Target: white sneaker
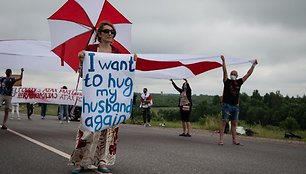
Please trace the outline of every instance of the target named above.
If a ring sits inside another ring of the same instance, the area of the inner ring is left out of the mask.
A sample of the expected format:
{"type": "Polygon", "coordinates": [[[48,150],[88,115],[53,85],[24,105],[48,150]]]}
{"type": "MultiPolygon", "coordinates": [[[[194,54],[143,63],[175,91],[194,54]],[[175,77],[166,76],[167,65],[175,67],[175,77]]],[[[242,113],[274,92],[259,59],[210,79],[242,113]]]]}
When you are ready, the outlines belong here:
{"type": "Polygon", "coordinates": [[[144,127],[147,127],[147,123],[146,124],[145,122],[144,127]]]}
{"type": "Polygon", "coordinates": [[[61,124],[64,122],[60,121],[58,122],[61,124]]]}
{"type": "Polygon", "coordinates": [[[70,123],[70,120],[66,121],[69,123],[70,123]]]}
{"type": "Polygon", "coordinates": [[[21,118],[19,117],[16,119],[21,120],[21,118]]]}
{"type": "Polygon", "coordinates": [[[151,127],[151,124],[149,123],[146,124],[148,125],[146,126],[151,127]]]}

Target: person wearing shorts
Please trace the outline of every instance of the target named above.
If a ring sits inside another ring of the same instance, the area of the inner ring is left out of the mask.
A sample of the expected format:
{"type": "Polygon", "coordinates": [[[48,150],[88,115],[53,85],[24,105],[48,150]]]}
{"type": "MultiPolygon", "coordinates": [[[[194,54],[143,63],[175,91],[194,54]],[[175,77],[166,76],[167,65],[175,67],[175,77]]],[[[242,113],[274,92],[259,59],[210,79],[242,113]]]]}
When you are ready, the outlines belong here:
{"type": "Polygon", "coordinates": [[[23,72],[24,70],[22,67],[21,71],[21,75],[20,78],[16,79],[11,77],[12,73],[12,70],[10,69],[6,69],[6,73],[5,71],[6,77],[0,77],[0,101],[2,105],[4,102],[4,116],[3,123],[1,129],[7,129],[7,126],[5,125],[8,119],[8,115],[11,108],[11,102],[12,98],[13,86],[15,82],[21,80],[23,76],[23,72]]]}
{"type": "Polygon", "coordinates": [[[240,144],[237,139],[236,129],[239,118],[239,103],[240,89],[242,85],[248,78],[252,73],[254,69],[257,64],[257,60],[254,61],[251,67],[248,71],[246,75],[245,75],[241,78],[238,79],[238,72],[235,70],[231,71],[230,76],[230,78],[228,78],[224,56],[221,55],[223,74],[223,81],[224,85],[222,101],[223,104],[222,109],[222,121],[220,131],[220,138],[219,145],[223,145],[224,141],[224,130],[227,122],[231,120],[231,123],[232,143],[235,145],[240,145],[240,144]]]}

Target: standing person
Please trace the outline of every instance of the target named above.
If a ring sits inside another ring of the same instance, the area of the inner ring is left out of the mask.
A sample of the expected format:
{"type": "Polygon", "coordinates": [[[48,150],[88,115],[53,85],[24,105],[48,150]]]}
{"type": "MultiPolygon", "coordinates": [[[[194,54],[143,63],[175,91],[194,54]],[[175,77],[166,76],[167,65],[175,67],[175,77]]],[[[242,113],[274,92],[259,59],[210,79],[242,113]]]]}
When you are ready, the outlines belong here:
{"type": "MultiPolygon", "coordinates": [[[[82,170],[84,168],[91,165],[97,166],[98,172],[106,173],[110,173],[110,171],[107,167],[110,165],[114,165],[115,161],[116,153],[116,149],[118,141],[118,133],[119,127],[115,126],[101,131],[92,133],[87,131],[82,130],[82,125],[80,125],[77,132],[76,141],[76,145],[74,150],[71,156],[70,161],[76,165],[76,168],[72,170],[72,173],[80,173],[82,170]]],[[[97,33],[95,38],[100,44],[90,45],[85,49],[88,51],[100,52],[109,53],[115,53],[120,54],[121,52],[112,45],[113,40],[116,35],[116,31],[112,23],[106,22],[102,22],[97,29],[97,33]]],[[[82,67],[82,63],[85,56],[85,52],[81,51],[78,55],[80,59],[81,63],[80,70],[82,67]]],[[[82,75],[81,70],[79,75],[82,75]]],[[[133,58],[136,59],[137,55],[133,58]]]]}
{"type": "Polygon", "coordinates": [[[151,94],[146,91],[148,91],[147,88],[143,88],[143,92],[140,97],[142,113],[144,125],[146,127],[151,127],[150,121],[151,119],[151,107],[153,103],[153,100],[151,94]]]}
{"type": "Polygon", "coordinates": [[[1,129],[7,129],[7,126],[5,125],[8,119],[9,110],[11,109],[11,104],[12,96],[13,86],[15,82],[21,80],[23,77],[23,73],[24,69],[22,67],[21,71],[21,75],[20,78],[16,79],[11,77],[12,73],[12,70],[10,69],[6,69],[6,73],[5,71],[6,77],[0,77],[0,104],[2,105],[3,102],[5,102],[4,115],[4,117],[1,129]]]}
{"type": "Polygon", "coordinates": [[[19,103],[13,103],[11,104],[12,106],[11,118],[9,119],[14,119],[14,117],[15,113],[16,113],[18,121],[19,119],[20,121],[19,107],[19,103]]]}
{"type": "Polygon", "coordinates": [[[192,94],[190,86],[187,80],[188,79],[184,79],[185,82],[183,83],[182,88],[180,88],[176,85],[172,79],[170,79],[171,82],[175,89],[180,93],[179,104],[181,119],[182,123],[183,133],[178,135],[180,136],[191,137],[190,132],[191,131],[190,116],[192,105],[191,94],[192,94]]]}
{"type": "Polygon", "coordinates": [[[33,114],[34,108],[34,104],[32,103],[27,103],[27,114],[28,120],[31,120],[31,115],[33,114]]]}
{"type": "Polygon", "coordinates": [[[47,110],[47,104],[45,103],[40,103],[41,111],[41,119],[45,119],[46,114],[47,110]]]}
{"type": "Polygon", "coordinates": [[[220,131],[220,138],[219,145],[223,145],[224,141],[224,130],[227,123],[229,119],[231,122],[232,144],[236,145],[240,145],[240,144],[237,139],[236,129],[238,121],[239,113],[239,103],[240,89],[242,85],[248,78],[252,73],[254,69],[257,64],[257,60],[254,61],[254,62],[246,74],[242,78],[238,79],[238,72],[235,70],[231,71],[229,80],[228,76],[225,61],[225,59],[223,55],[221,55],[223,74],[223,81],[224,85],[223,96],[222,117],[222,121],[220,131]]]}
{"type": "MultiPolygon", "coordinates": [[[[67,123],[71,122],[70,121],[69,118],[68,109],[68,105],[62,104],[60,105],[59,106],[59,112],[60,120],[60,124],[62,124],[64,120],[64,115],[66,118],[67,123]]],[[[64,86],[60,89],[67,89],[67,86],[64,86]]]]}

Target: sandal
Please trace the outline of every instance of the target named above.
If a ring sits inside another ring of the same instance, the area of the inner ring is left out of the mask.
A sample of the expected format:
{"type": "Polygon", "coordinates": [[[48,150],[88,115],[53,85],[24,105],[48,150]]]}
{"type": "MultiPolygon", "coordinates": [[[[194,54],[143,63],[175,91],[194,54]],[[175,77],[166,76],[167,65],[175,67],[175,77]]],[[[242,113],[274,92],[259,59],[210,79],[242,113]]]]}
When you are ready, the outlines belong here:
{"type": "Polygon", "coordinates": [[[78,166],[71,171],[72,173],[73,174],[77,174],[82,173],[80,172],[84,169],[82,168],[84,167],[78,166]]]}
{"type": "Polygon", "coordinates": [[[223,146],[225,144],[223,142],[219,142],[218,145],[223,146]]]}
{"type": "Polygon", "coordinates": [[[97,171],[103,173],[111,173],[109,169],[105,167],[98,167],[97,171]]]}

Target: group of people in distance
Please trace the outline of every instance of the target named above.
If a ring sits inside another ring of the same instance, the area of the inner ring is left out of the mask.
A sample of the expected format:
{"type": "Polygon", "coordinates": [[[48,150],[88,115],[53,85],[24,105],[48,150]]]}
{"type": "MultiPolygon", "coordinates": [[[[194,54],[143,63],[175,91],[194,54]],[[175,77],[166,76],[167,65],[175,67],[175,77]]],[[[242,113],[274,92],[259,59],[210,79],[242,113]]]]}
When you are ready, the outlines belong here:
{"type": "MultiPolygon", "coordinates": [[[[70,162],[76,166],[72,171],[73,174],[80,173],[89,166],[93,165],[97,167],[97,171],[101,173],[110,173],[109,165],[113,165],[115,163],[116,153],[116,149],[118,141],[118,135],[119,127],[117,126],[106,129],[99,132],[90,132],[86,130],[82,130],[81,123],[77,131],[75,147],[70,158],[70,162]]],[[[224,56],[221,56],[223,73],[223,80],[224,86],[223,95],[222,118],[222,123],[220,131],[220,138],[219,145],[224,145],[224,129],[227,121],[231,119],[232,142],[236,145],[240,144],[237,138],[236,133],[239,111],[239,95],[241,86],[248,78],[252,73],[257,62],[256,60],[246,74],[246,75],[238,79],[238,74],[236,70],[230,72],[230,78],[228,78],[224,56]]],[[[120,51],[112,45],[113,40],[116,35],[116,29],[110,22],[103,21],[97,29],[95,38],[98,44],[90,45],[87,46],[86,51],[90,51],[108,53],[115,53],[120,54],[120,51]]],[[[191,98],[192,92],[187,79],[184,79],[184,83],[180,89],[171,78],[170,79],[173,86],[180,94],[179,105],[183,131],[179,136],[191,137],[191,125],[189,119],[192,107],[192,102],[191,98]]],[[[7,77],[1,78],[0,102],[5,101],[5,114],[2,126],[2,129],[6,129],[5,123],[6,123],[10,106],[10,102],[12,93],[11,88],[15,81],[20,79],[12,80],[10,77],[11,71],[6,72],[7,77]]],[[[145,126],[150,126],[150,116],[147,114],[152,103],[152,99],[146,89],[145,87],[141,98],[145,126]]],[[[82,65],[85,55],[85,50],[79,52],[78,56],[80,60],[80,70],[82,69],[82,65]]],[[[138,58],[135,54],[134,61],[138,58]]],[[[21,71],[21,79],[23,72],[23,68],[21,71]]]]}

